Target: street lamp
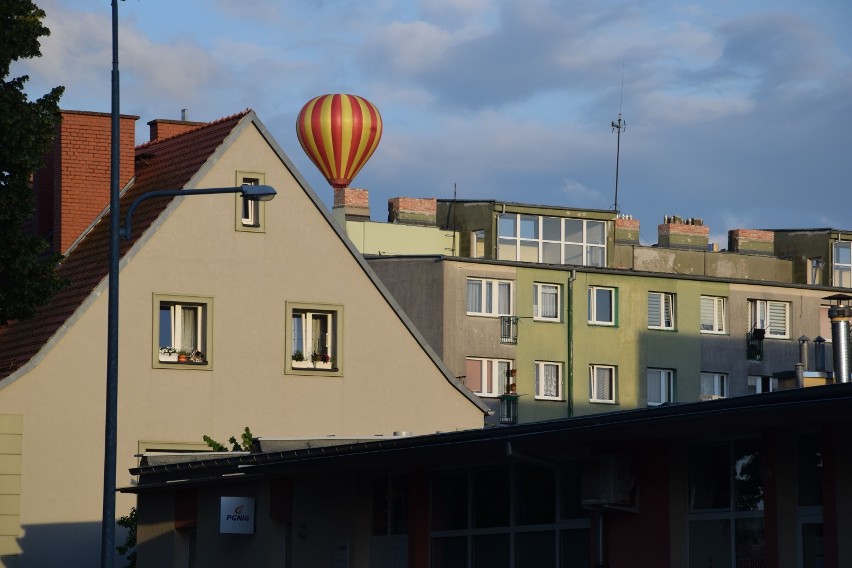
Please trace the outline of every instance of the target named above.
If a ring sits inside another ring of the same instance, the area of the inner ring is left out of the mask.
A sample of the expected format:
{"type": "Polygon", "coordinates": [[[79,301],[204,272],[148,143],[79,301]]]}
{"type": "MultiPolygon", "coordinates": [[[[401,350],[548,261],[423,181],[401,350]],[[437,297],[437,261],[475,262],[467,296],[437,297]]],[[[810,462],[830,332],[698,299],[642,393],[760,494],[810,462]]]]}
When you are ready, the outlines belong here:
{"type": "Polygon", "coordinates": [[[126,240],[130,240],[132,229],[132,213],[141,202],[152,198],[217,194],[242,194],[243,198],[253,201],[269,201],[275,197],[277,191],[269,185],[245,185],[231,187],[178,190],[157,190],[145,193],[134,200],[127,209],[124,227],[119,227],[119,205],[117,191],[111,201],[111,219],[110,234],[108,332],[104,470],[101,564],[102,568],[110,568],[114,567],[115,542],[115,506],[117,451],[117,396],[118,374],[118,296],[119,236],[126,240]]]}
{"type": "Polygon", "coordinates": [[[160,197],[167,197],[232,193],[241,193],[243,198],[253,201],[268,201],[274,199],[277,190],[267,185],[257,185],[245,184],[237,187],[192,189],[186,190],[179,189],[173,190],[157,190],[145,193],[134,200],[128,208],[126,214],[124,227],[120,231],[121,237],[127,241],[131,236],[131,220],[133,211],[141,202],[151,198],[160,197]]]}

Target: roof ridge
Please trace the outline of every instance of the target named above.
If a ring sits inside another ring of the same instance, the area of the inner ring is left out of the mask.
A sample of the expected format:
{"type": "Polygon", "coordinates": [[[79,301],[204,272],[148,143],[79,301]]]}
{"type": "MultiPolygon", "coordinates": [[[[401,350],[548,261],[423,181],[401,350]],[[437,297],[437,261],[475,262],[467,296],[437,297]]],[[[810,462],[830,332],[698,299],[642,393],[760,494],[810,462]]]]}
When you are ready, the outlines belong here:
{"type": "Polygon", "coordinates": [[[250,113],[252,109],[247,107],[247,108],[240,112],[228,116],[222,117],[210,122],[203,123],[194,128],[163,138],[159,138],[154,140],[150,140],[135,147],[135,151],[141,150],[162,142],[171,140],[188,134],[193,133],[205,128],[217,125],[225,122],[241,118],[250,113]]]}

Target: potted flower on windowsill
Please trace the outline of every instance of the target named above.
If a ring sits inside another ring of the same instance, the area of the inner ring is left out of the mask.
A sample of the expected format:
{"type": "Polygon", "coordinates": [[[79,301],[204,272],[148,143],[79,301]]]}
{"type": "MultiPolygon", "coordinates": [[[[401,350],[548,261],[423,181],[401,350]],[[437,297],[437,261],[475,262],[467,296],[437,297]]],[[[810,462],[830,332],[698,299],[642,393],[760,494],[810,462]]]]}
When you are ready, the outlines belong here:
{"type": "Polygon", "coordinates": [[[310,360],[306,360],[304,353],[300,349],[293,352],[291,357],[292,361],[292,368],[312,368],[312,363],[310,360]]]}
{"type": "Polygon", "coordinates": [[[178,352],[177,362],[184,363],[188,362],[190,354],[187,350],[182,348],[178,352]]]}
{"type": "Polygon", "coordinates": [[[332,361],[327,349],[328,348],[323,348],[319,351],[314,351],[311,355],[311,360],[315,368],[330,369],[332,368],[332,361]]]}
{"type": "Polygon", "coordinates": [[[177,350],[172,347],[168,346],[164,346],[159,348],[159,358],[158,356],[160,362],[177,362],[178,358],[177,350]]]}

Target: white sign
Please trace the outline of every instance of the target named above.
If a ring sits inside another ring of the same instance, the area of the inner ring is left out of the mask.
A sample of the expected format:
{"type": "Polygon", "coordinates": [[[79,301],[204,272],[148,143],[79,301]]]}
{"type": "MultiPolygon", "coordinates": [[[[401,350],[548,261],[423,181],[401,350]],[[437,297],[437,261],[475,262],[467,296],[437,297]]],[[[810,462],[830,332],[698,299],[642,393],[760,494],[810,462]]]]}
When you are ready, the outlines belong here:
{"type": "Polygon", "coordinates": [[[248,497],[226,497],[222,496],[220,502],[220,534],[254,534],[255,524],[255,499],[248,497]]]}

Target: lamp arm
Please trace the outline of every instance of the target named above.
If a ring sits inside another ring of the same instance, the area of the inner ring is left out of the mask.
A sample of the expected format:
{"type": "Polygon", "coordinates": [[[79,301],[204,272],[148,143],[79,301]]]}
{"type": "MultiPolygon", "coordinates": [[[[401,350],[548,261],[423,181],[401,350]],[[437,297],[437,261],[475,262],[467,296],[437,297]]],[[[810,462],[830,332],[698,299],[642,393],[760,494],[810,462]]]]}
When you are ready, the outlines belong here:
{"type": "Polygon", "coordinates": [[[196,195],[218,194],[229,193],[240,193],[245,194],[245,190],[243,186],[237,187],[209,188],[186,190],[179,189],[171,190],[157,190],[148,192],[136,198],[128,208],[125,217],[125,224],[120,230],[121,237],[125,240],[129,240],[131,236],[131,223],[132,215],[136,207],[142,202],[151,198],[196,195]]]}

